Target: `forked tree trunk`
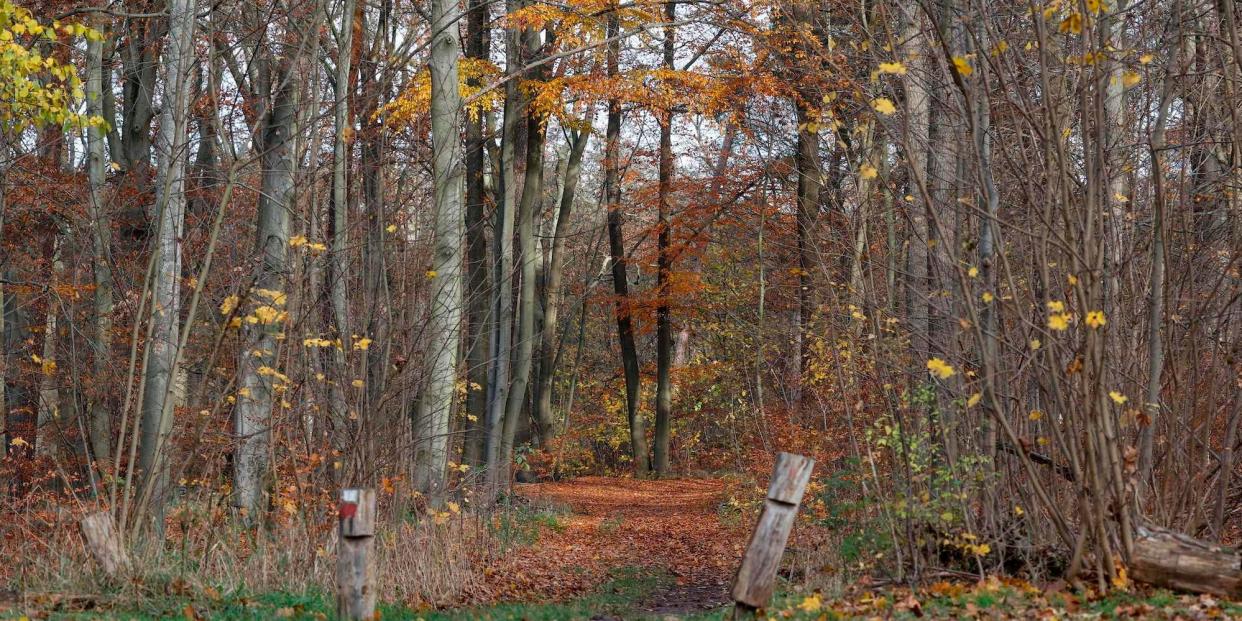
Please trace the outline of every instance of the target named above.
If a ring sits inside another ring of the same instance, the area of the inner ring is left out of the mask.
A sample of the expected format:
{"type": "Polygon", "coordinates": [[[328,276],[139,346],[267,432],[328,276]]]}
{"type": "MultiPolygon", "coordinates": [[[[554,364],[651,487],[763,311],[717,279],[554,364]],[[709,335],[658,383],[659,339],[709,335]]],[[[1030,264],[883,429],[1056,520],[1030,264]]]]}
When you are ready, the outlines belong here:
{"type": "Polygon", "coordinates": [[[541,335],[541,358],[544,362],[540,365],[538,400],[536,412],[540,442],[544,446],[561,431],[552,409],[552,394],[559,349],[558,329],[560,308],[563,298],[560,291],[569,223],[581,170],[581,163],[590,134],[589,129],[572,132],[570,138],[570,151],[564,172],[563,183],[546,275],[544,299],[544,320],[541,335]]]}
{"type": "MultiPolygon", "coordinates": [[[[615,311],[625,384],[626,410],[635,472],[636,476],[646,476],[650,468],[644,421],[639,413],[640,373],[628,288],[627,261],[623,235],[623,218],[621,200],[620,157],[621,101],[615,97],[608,100],[606,139],[604,161],[604,194],[607,205],[607,220],[613,285],[616,298],[615,311]]],[[[607,70],[610,77],[619,75],[619,18],[613,9],[608,18],[607,35],[610,40],[607,53],[607,70]]]]}
{"type": "MultiPolygon", "coordinates": [[[[535,341],[536,294],[536,266],[538,261],[535,220],[542,202],[544,147],[546,130],[541,113],[527,102],[526,109],[527,139],[523,187],[517,215],[519,284],[516,344],[512,382],[507,395],[500,466],[503,473],[507,473],[512,454],[515,435],[526,402],[532,367],[535,341]]],[[[538,30],[528,29],[519,35],[527,51],[524,60],[529,62],[537,57],[540,46],[538,30]]],[[[545,72],[533,71],[532,79],[541,79],[545,72]]]]}
{"type": "MultiPolygon", "coordinates": [[[[497,206],[494,227],[493,259],[495,268],[492,287],[492,330],[491,339],[492,363],[488,377],[487,436],[487,486],[494,491],[507,479],[507,467],[502,469],[502,452],[505,412],[509,390],[512,352],[513,310],[513,259],[512,250],[513,232],[517,207],[517,177],[518,125],[522,116],[522,97],[514,78],[519,72],[520,54],[516,31],[510,28],[506,33],[506,76],[510,78],[507,82],[503,118],[503,131],[499,166],[502,189],[502,199],[497,206]]],[[[510,12],[518,7],[516,0],[508,0],[506,7],[510,12]]]]}

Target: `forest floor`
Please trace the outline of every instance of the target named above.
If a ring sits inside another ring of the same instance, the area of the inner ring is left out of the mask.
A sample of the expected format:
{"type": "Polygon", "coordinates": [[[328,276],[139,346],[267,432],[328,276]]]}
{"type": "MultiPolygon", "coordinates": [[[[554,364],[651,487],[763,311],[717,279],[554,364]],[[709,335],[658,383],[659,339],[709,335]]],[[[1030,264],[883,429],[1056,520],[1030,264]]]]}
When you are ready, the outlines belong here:
{"type": "Polygon", "coordinates": [[[719,514],[725,483],[718,479],[638,480],[626,478],[586,477],[568,481],[521,485],[517,494],[534,502],[561,505],[569,512],[554,527],[541,535],[537,545],[525,548],[507,560],[508,570],[494,573],[506,582],[499,585],[505,599],[546,598],[558,600],[585,593],[605,582],[612,570],[629,567],[651,576],[665,576],[664,583],[636,603],[636,609],[651,615],[679,615],[713,609],[728,602],[728,585],[748,535],[736,525],[726,526],[719,514]]]}
{"type": "MultiPolygon", "coordinates": [[[[413,609],[399,603],[381,603],[380,618],[417,621],[512,620],[535,621],[574,620],[724,621],[729,618],[728,586],[749,534],[750,521],[724,509],[729,485],[720,479],[637,480],[625,478],[587,477],[518,486],[512,514],[525,517],[510,520],[509,549],[485,571],[486,597],[473,607],[443,610],[413,609]]],[[[817,621],[828,619],[1211,619],[1242,618],[1241,605],[1205,596],[1177,595],[1166,591],[1137,588],[1103,597],[1089,593],[1076,593],[1061,584],[1034,585],[1015,579],[993,577],[975,582],[935,583],[918,590],[899,587],[875,588],[863,580],[828,595],[781,583],[765,618],[817,621]]],[[[193,593],[85,610],[53,604],[43,607],[0,607],[0,618],[109,619],[298,619],[324,621],[334,617],[332,595],[320,592],[295,593],[273,592],[204,597],[193,593]]]]}

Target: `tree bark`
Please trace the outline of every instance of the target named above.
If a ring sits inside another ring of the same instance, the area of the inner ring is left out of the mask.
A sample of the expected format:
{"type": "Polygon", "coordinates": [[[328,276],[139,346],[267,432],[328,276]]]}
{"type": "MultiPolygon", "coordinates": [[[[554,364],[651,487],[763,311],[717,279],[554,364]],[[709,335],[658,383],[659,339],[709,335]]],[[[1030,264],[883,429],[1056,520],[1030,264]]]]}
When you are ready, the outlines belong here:
{"type": "Polygon", "coordinates": [[[158,155],[157,198],[158,229],[154,250],[157,254],[152,285],[151,331],[147,346],[144,388],[140,429],[141,443],[139,466],[152,521],[156,530],[161,533],[168,472],[166,441],[172,426],[173,402],[170,398],[176,373],[174,368],[179,340],[181,248],[186,206],[185,173],[188,154],[187,128],[190,104],[188,85],[194,52],[195,4],[194,0],[170,0],[168,7],[169,33],[162,64],[165,68],[164,97],[157,148],[158,155]]]}
{"type": "MultiPolygon", "coordinates": [[[[673,256],[671,250],[672,229],[671,216],[671,187],[673,171],[672,134],[673,110],[662,110],[658,172],[658,247],[657,265],[656,352],[657,356],[654,449],[654,470],[657,476],[666,476],[670,466],[670,446],[672,407],[671,369],[673,344],[669,287],[673,256]]],[[[674,40],[677,2],[669,1],[664,4],[666,26],[664,28],[663,54],[664,70],[674,71],[674,40]]]]}
{"type": "MultiPolygon", "coordinates": [[[[465,187],[466,214],[465,219],[466,242],[465,285],[467,319],[466,368],[467,392],[466,402],[467,430],[463,450],[463,463],[473,466],[483,465],[486,451],[486,433],[489,341],[487,333],[489,281],[487,263],[486,225],[485,144],[482,112],[468,112],[466,116],[465,187]]],[[[487,55],[487,23],[490,17],[489,4],[484,0],[469,0],[465,52],[470,59],[485,60],[487,55]]],[[[482,87],[477,78],[471,78],[470,86],[482,87]]]]}
{"type": "Polygon", "coordinates": [[[345,0],[342,10],[341,24],[338,38],[335,80],[334,125],[331,214],[330,218],[331,244],[328,265],[328,284],[332,323],[341,346],[331,348],[332,374],[328,389],[331,417],[336,421],[348,420],[348,409],[345,386],[349,384],[346,356],[351,347],[351,334],[347,298],[348,274],[348,233],[349,205],[348,165],[350,150],[347,140],[353,129],[353,119],[350,113],[350,93],[352,67],[355,0],[345,0]]]}
{"type": "Polygon", "coordinates": [[[237,442],[234,458],[234,504],[254,517],[269,474],[268,460],[275,386],[286,382],[280,371],[277,352],[284,323],[288,281],[288,247],[291,209],[294,195],[294,137],[297,132],[298,88],[292,59],[264,56],[261,65],[277,61],[278,67],[259,66],[258,72],[273,83],[258,85],[264,114],[258,143],[261,154],[262,173],[254,251],[254,286],[247,296],[247,314],[243,321],[242,343],[238,364],[238,392],[234,421],[237,442]]]}
{"type": "Polygon", "coordinates": [[[569,224],[581,171],[581,164],[590,133],[589,128],[572,132],[570,138],[570,150],[562,181],[562,188],[544,287],[544,319],[541,334],[541,358],[544,362],[540,368],[538,399],[536,414],[541,445],[545,446],[562,431],[557,423],[552,408],[552,396],[559,340],[558,335],[560,306],[563,300],[561,285],[569,224]]]}
{"type": "Polygon", "coordinates": [[[427,384],[419,403],[416,432],[416,464],[415,481],[417,489],[435,499],[442,493],[445,473],[450,412],[454,395],[460,334],[462,291],[462,239],[464,223],[462,149],[459,134],[459,124],[462,105],[458,84],[458,60],[459,48],[457,24],[461,12],[455,0],[433,0],[431,7],[434,33],[431,45],[431,110],[435,212],[435,241],[433,265],[431,311],[426,349],[427,384]]]}
{"type": "MultiPolygon", "coordinates": [[[[608,100],[603,190],[607,208],[607,219],[612,277],[615,296],[615,315],[625,381],[626,408],[635,473],[639,477],[646,476],[650,468],[644,421],[639,413],[640,371],[628,291],[627,261],[623,235],[623,217],[621,201],[620,157],[621,101],[615,97],[608,100]]],[[[610,40],[607,52],[607,70],[610,78],[615,78],[619,73],[620,42],[618,36],[620,31],[619,20],[614,6],[608,17],[607,36],[610,40]]]]}
{"type": "MultiPolygon", "coordinates": [[[[104,201],[105,171],[105,130],[99,126],[89,126],[87,130],[88,151],[87,164],[90,193],[88,207],[92,244],[92,266],[95,289],[93,295],[94,328],[90,346],[96,383],[105,381],[112,360],[113,294],[113,279],[111,267],[111,220],[104,201]]],[[[96,393],[89,399],[89,444],[92,459],[101,466],[111,461],[111,414],[104,398],[96,393]]],[[[97,40],[87,40],[87,57],[86,102],[88,115],[102,117],[103,69],[102,65],[103,43],[97,40]]]]}
{"type": "MultiPolygon", "coordinates": [[[[520,55],[517,31],[511,28],[506,33],[506,91],[503,118],[503,130],[500,159],[500,172],[502,201],[497,206],[494,228],[493,261],[495,270],[492,289],[492,324],[491,347],[493,357],[488,379],[487,442],[487,486],[495,492],[503,481],[507,481],[507,464],[502,464],[505,413],[510,386],[513,327],[513,259],[512,250],[513,232],[517,207],[517,159],[519,132],[518,128],[524,107],[515,77],[520,71],[520,55]]],[[[507,0],[506,7],[510,13],[520,5],[514,0],[507,0]]]]}
{"type": "Polygon", "coordinates": [[[906,242],[906,299],[912,354],[915,360],[926,360],[930,351],[929,331],[928,236],[927,206],[922,198],[921,188],[926,187],[929,128],[929,93],[922,80],[926,79],[928,59],[932,51],[918,16],[921,10],[911,4],[905,17],[905,22],[898,53],[909,69],[903,77],[906,123],[903,147],[908,171],[909,194],[914,200],[907,205],[909,227],[906,242]]]}
{"type": "MultiPolygon", "coordinates": [[[[518,325],[512,383],[507,396],[501,459],[502,469],[506,471],[512,454],[515,434],[526,401],[532,366],[535,341],[536,293],[536,268],[538,260],[535,220],[542,202],[544,149],[546,130],[543,115],[527,102],[526,108],[527,138],[524,181],[518,211],[518,247],[517,252],[520,281],[518,305],[518,325]]],[[[539,56],[539,33],[531,28],[520,34],[526,49],[525,61],[529,62],[539,56]]],[[[531,77],[532,81],[542,79],[545,72],[537,69],[531,77]]]]}

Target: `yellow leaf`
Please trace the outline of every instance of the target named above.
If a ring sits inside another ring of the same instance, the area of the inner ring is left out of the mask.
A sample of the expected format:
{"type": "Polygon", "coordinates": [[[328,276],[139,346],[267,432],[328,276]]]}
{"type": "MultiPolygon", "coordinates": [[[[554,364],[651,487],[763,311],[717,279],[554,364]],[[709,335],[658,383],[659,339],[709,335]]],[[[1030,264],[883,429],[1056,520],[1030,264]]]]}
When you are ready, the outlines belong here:
{"type": "Polygon", "coordinates": [[[885,63],[880,63],[879,68],[880,73],[900,75],[905,75],[907,71],[906,67],[900,62],[887,62],[885,63]]]}
{"type": "Polygon", "coordinates": [[[860,177],[863,179],[873,179],[877,177],[878,173],[877,169],[873,166],[869,164],[863,164],[860,168],[860,177]]]}
{"type": "Polygon", "coordinates": [[[1111,581],[1113,586],[1118,589],[1127,590],[1131,584],[1128,575],[1127,571],[1124,565],[1120,565],[1117,571],[1117,575],[1113,577],[1111,581]]]}
{"type": "Polygon", "coordinates": [[[1029,420],[1036,421],[1040,420],[1044,416],[1041,410],[1036,409],[1031,411],[1028,416],[1029,420]]]}
{"type": "Polygon", "coordinates": [[[991,303],[994,299],[994,295],[990,292],[984,292],[981,296],[982,301],[985,303],[991,303]]]}
{"type": "Polygon", "coordinates": [[[1059,25],[1059,31],[1063,33],[1081,34],[1083,27],[1083,17],[1080,13],[1074,12],[1062,20],[1059,25]]]}
{"type": "Polygon", "coordinates": [[[973,393],[969,398],[966,403],[966,405],[968,408],[976,406],[980,402],[982,398],[981,393],[973,393]]]}
{"type": "Polygon", "coordinates": [[[10,441],[10,445],[14,447],[21,447],[23,446],[28,447],[31,445],[27,441],[20,437],[13,437],[10,441]]]}
{"type": "Polygon", "coordinates": [[[968,77],[972,75],[974,70],[968,59],[966,57],[958,56],[954,56],[952,59],[954,66],[958,72],[964,77],[968,77]]]}
{"type": "Polygon", "coordinates": [[[1104,313],[1101,311],[1095,310],[1097,311],[1090,311],[1086,314],[1085,322],[1090,328],[1097,329],[1107,324],[1104,313]]]}
{"type": "Polygon", "coordinates": [[[890,99],[881,97],[872,100],[871,104],[873,108],[878,112],[885,115],[891,115],[895,113],[896,109],[893,103],[890,99]]]}
{"type": "Polygon", "coordinates": [[[1128,401],[1128,397],[1121,393],[1117,391],[1110,391],[1109,394],[1110,399],[1116,404],[1121,405],[1128,401]]]}
{"type": "Polygon", "coordinates": [[[1153,54],[1148,53],[1140,56],[1139,58],[1139,62],[1144,65],[1150,64],[1154,59],[1153,54]]]}
{"type": "Polygon", "coordinates": [[[1057,331],[1064,331],[1068,329],[1071,317],[1068,313],[1054,313],[1048,317],[1047,326],[1051,329],[1057,331]]]}
{"type": "Polygon", "coordinates": [[[368,349],[373,340],[367,337],[364,337],[354,342],[353,349],[358,350],[364,351],[368,349]]]}
{"type": "Polygon", "coordinates": [[[973,266],[968,269],[967,274],[970,278],[974,278],[978,276],[979,271],[977,267],[973,266]]]}
{"type": "Polygon", "coordinates": [[[297,235],[290,237],[288,242],[291,247],[297,247],[305,245],[308,243],[308,239],[302,235],[297,235]]]}
{"type": "Polygon", "coordinates": [[[1064,302],[1060,301],[1052,300],[1047,302],[1047,308],[1050,312],[1055,313],[1061,313],[1065,311],[1065,307],[1064,302]]]}
{"type": "Polygon", "coordinates": [[[386,232],[391,234],[396,232],[397,228],[398,227],[394,224],[389,224],[385,229],[386,232]]]}
{"type": "Polygon", "coordinates": [[[929,359],[926,366],[931,374],[941,379],[947,379],[955,374],[954,368],[939,357],[929,359]]]}
{"type": "Polygon", "coordinates": [[[798,606],[798,608],[806,612],[818,612],[822,607],[822,601],[820,596],[817,592],[804,598],[802,602],[798,606]]]}
{"type": "Polygon", "coordinates": [[[427,270],[425,274],[428,279],[433,279],[437,277],[438,273],[434,270],[427,270]]]}
{"type": "Polygon", "coordinates": [[[1040,339],[1036,338],[1029,341],[1029,345],[1032,350],[1039,350],[1042,344],[1040,339]]]}
{"type": "Polygon", "coordinates": [[[1130,88],[1140,83],[1142,78],[1137,72],[1131,71],[1124,71],[1122,77],[1122,83],[1125,88],[1130,88]]]}
{"type": "Polygon", "coordinates": [[[351,385],[355,387],[360,388],[364,386],[364,384],[363,380],[359,379],[354,379],[351,383],[351,385]]]}
{"type": "Polygon", "coordinates": [[[240,299],[235,295],[230,295],[223,300],[219,308],[222,315],[228,315],[235,309],[240,299]]]}
{"type": "Polygon", "coordinates": [[[1014,511],[1015,515],[1020,516],[1024,515],[1025,511],[1024,510],[1021,506],[1015,505],[1014,507],[1014,511]]]}

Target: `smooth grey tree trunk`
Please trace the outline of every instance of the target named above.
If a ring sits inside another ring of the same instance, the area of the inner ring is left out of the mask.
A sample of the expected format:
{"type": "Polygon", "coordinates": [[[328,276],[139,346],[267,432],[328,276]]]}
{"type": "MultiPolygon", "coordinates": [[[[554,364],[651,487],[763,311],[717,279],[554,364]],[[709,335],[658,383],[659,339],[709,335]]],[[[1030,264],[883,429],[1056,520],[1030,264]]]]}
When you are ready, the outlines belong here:
{"type": "Polygon", "coordinates": [[[335,131],[333,148],[332,193],[330,223],[332,241],[328,272],[329,294],[333,326],[342,346],[331,348],[332,381],[329,386],[329,404],[333,419],[339,421],[348,420],[345,386],[349,385],[346,362],[346,352],[351,351],[351,331],[348,313],[347,295],[348,275],[348,201],[349,193],[347,171],[350,150],[345,138],[353,126],[349,106],[349,90],[352,58],[355,0],[345,0],[338,37],[335,83],[334,115],[335,131]]]}
{"type": "Polygon", "coordinates": [[[181,261],[181,244],[186,208],[185,173],[188,156],[187,131],[190,101],[189,93],[191,69],[194,57],[195,4],[193,0],[170,0],[168,7],[169,34],[163,52],[162,64],[165,68],[164,99],[157,142],[158,167],[157,182],[157,233],[155,239],[156,258],[151,293],[150,337],[147,348],[140,429],[141,444],[139,464],[152,521],[157,531],[162,532],[162,520],[167,489],[168,466],[166,442],[172,425],[174,369],[179,340],[181,261]]]}
{"type": "MultiPolygon", "coordinates": [[[[91,229],[94,291],[93,298],[94,329],[90,344],[95,379],[98,383],[108,376],[108,366],[112,363],[113,293],[113,278],[111,268],[111,219],[104,202],[105,170],[105,130],[98,126],[89,126],[87,130],[87,163],[90,194],[88,206],[88,218],[91,229]]],[[[111,413],[106,404],[106,400],[94,395],[88,404],[89,420],[89,444],[92,459],[98,464],[108,463],[111,458],[111,413]]],[[[102,116],[103,69],[102,64],[103,42],[91,39],[87,43],[86,107],[88,116],[102,116]]]]}
{"type": "Polygon", "coordinates": [[[926,185],[929,132],[929,93],[925,83],[928,73],[928,58],[933,53],[919,17],[922,10],[911,4],[903,17],[905,21],[899,48],[900,59],[909,68],[903,79],[906,124],[903,145],[909,180],[909,193],[914,199],[908,206],[908,223],[905,289],[912,353],[914,360],[926,360],[929,352],[928,228],[927,213],[928,207],[922,197],[926,185]]]}
{"type": "Polygon", "coordinates": [[[433,0],[431,7],[433,38],[431,46],[431,119],[435,208],[435,231],[431,307],[425,363],[427,382],[419,403],[416,425],[415,487],[434,499],[442,492],[446,467],[449,417],[454,396],[462,312],[462,241],[464,221],[462,150],[459,132],[462,104],[458,84],[458,62],[459,48],[457,23],[461,12],[456,0],[433,0]]]}
{"type": "MultiPolygon", "coordinates": [[[[234,457],[234,504],[254,518],[268,477],[272,409],[275,387],[286,381],[278,368],[279,334],[283,331],[289,267],[287,260],[291,209],[294,193],[294,137],[296,133],[299,87],[293,69],[293,59],[264,57],[263,64],[278,62],[271,85],[261,85],[259,92],[265,114],[261,127],[261,138],[255,141],[261,150],[262,177],[259,196],[254,254],[254,286],[248,295],[238,365],[238,394],[234,417],[234,430],[237,442],[234,457]]],[[[261,67],[258,72],[265,75],[269,68],[261,67]]]]}
{"type": "MultiPolygon", "coordinates": [[[[54,457],[54,440],[59,434],[61,397],[56,372],[57,342],[59,338],[58,321],[58,303],[54,297],[49,299],[45,317],[41,355],[42,358],[38,397],[38,406],[35,435],[35,443],[36,455],[54,457]]],[[[63,277],[64,265],[62,258],[62,250],[66,236],[63,224],[59,224],[52,245],[50,285],[54,291],[63,277]]]]}
{"type": "MultiPolygon", "coordinates": [[[[512,382],[507,396],[501,459],[501,471],[507,473],[512,454],[515,434],[524,410],[532,370],[534,349],[536,338],[536,269],[538,262],[535,221],[542,203],[544,150],[546,131],[542,116],[528,104],[526,108],[527,138],[523,187],[517,215],[519,287],[517,326],[512,382]]],[[[538,31],[525,29],[520,36],[527,51],[524,61],[529,62],[536,57],[540,46],[538,31]]],[[[534,71],[531,79],[541,79],[545,73],[541,71],[534,71]]]]}
{"type": "MultiPolygon", "coordinates": [[[[513,263],[512,244],[517,203],[517,155],[518,127],[524,108],[516,79],[510,79],[506,84],[500,164],[502,201],[497,205],[494,227],[493,259],[495,267],[492,290],[492,335],[491,339],[492,363],[488,378],[487,435],[487,484],[490,490],[497,490],[504,479],[501,465],[505,412],[510,385],[514,309],[513,304],[513,263]]],[[[519,72],[520,55],[517,48],[517,32],[511,28],[506,31],[507,47],[506,75],[511,78],[519,72]]],[[[511,11],[516,8],[517,2],[509,0],[506,6],[511,11]]]]}

